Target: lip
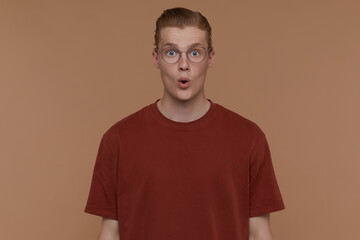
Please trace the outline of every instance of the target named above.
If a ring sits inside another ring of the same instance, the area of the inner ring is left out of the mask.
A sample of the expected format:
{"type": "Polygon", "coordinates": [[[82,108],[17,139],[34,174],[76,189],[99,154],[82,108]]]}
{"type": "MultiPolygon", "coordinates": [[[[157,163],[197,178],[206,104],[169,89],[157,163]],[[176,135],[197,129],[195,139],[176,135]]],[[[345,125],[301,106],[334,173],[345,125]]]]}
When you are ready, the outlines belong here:
{"type": "Polygon", "coordinates": [[[183,89],[185,89],[189,87],[190,85],[190,80],[187,78],[180,78],[178,81],[178,86],[183,89]],[[187,81],[184,83],[182,83],[182,81],[187,81]]]}
{"type": "Polygon", "coordinates": [[[191,81],[187,78],[181,78],[177,81],[191,81]]]}

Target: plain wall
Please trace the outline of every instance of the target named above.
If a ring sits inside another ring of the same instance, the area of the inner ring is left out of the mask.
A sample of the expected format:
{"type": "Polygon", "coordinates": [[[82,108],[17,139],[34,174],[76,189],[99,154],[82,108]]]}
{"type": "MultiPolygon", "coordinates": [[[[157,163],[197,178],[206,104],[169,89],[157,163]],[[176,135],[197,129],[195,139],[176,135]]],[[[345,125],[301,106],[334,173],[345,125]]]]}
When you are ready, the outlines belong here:
{"type": "Polygon", "coordinates": [[[213,42],[216,58],[205,83],[205,91],[208,98],[257,123],[264,131],[269,142],[274,166],[286,209],[272,214],[271,223],[274,240],[319,240],[359,239],[358,222],[359,204],[360,94],[360,1],[237,1],[137,1],[0,1],[0,161],[1,207],[0,239],[35,239],[39,240],[96,239],[100,228],[101,218],[83,212],[88,195],[96,155],[102,134],[115,122],[162,97],[163,88],[159,72],[153,65],[151,57],[156,18],[167,8],[180,6],[200,11],[207,17],[213,29],[213,42]]]}

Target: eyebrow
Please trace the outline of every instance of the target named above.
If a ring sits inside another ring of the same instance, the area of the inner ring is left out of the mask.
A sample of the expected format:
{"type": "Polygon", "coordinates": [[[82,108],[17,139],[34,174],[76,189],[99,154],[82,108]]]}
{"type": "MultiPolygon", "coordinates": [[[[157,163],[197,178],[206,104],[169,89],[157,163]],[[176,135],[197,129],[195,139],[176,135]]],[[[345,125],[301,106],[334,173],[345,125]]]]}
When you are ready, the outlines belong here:
{"type": "MultiPolygon", "coordinates": [[[[166,43],[162,46],[164,47],[167,46],[178,47],[178,45],[173,43],[166,43]]],[[[194,43],[189,46],[189,48],[196,46],[202,46],[202,43],[196,42],[198,43],[194,43]]]]}

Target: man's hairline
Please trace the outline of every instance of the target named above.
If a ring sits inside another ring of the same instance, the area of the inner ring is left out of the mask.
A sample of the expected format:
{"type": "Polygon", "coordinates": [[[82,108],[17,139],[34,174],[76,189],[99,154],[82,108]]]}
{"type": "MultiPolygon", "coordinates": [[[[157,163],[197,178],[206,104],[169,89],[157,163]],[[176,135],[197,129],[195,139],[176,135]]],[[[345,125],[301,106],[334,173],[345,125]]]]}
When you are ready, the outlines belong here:
{"type": "MultiPolygon", "coordinates": [[[[155,47],[155,51],[156,50],[160,49],[161,39],[160,34],[162,31],[163,30],[167,28],[173,28],[184,29],[189,27],[191,28],[195,28],[204,32],[205,32],[205,37],[208,33],[205,29],[201,29],[198,25],[188,24],[190,25],[176,26],[169,25],[167,26],[162,26],[159,31],[159,39],[158,46],[155,47]]],[[[194,47],[192,45],[198,44],[202,47],[206,49],[208,49],[203,45],[208,45],[207,39],[206,41],[205,39],[205,43],[198,43],[200,42],[194,43],[189,45],[188,50],[190,47],[194,47]]],[[[166,43],[161,47],[163,48],[168,44],[172,44],[174,46],[178,48],[178,45],[174,43],[166,43]]],[[[209,49],[209,46],[208,47],[209,49]]]]}
{"type": "MultiPolygon", "coordinates": [[[[162,47],[165,48],[166,46],[179,48],[179,45],[174,43],[169,42],[165,42],[167,43],[164,43],[162,47]]],[[[204,43],[197,42],[195,43],[189,44],[187,47],[187,49],[197,46],[200,46],[205,48],[206,47],[202,44],[204,43]]]]}

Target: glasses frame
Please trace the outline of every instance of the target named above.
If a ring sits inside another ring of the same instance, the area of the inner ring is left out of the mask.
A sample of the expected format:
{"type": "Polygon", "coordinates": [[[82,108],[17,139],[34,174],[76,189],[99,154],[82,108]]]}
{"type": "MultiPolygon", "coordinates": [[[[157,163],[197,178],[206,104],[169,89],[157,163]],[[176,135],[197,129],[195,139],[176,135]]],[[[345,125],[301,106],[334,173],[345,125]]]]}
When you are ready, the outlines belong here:
{"type": "Polygon", "coordinates": [[[203,48],[205,47],[198,47],[194,46],[185,51],[181,51],[178,48],[174,47],[167,47],[160,50],[155,49],[156,51],[156,52],[160,53],[161,56],[164,61],[165,62],[169,64],[173,64],[178,63],[182,56],[182,54],[183,52],[186,53],[186,56],[188,60],[192,63],[196,63],[194,64],[201,63],[206,57],[206,56],[208,53],[210,51],[214,48],[212,47],[208,49],[203,48]],[[165,60],[162,52],[167,49],[169,49],[169,48],[177,50],[180,54],[180,56],[176,62],[170,63],[165,60]],[[195,48],[201,48],[205,50],[205,55],[203,59],[199,62],[194,62],[190,60],[189,55],[188,55],[190,50],[194,49],[195,48]]]}

